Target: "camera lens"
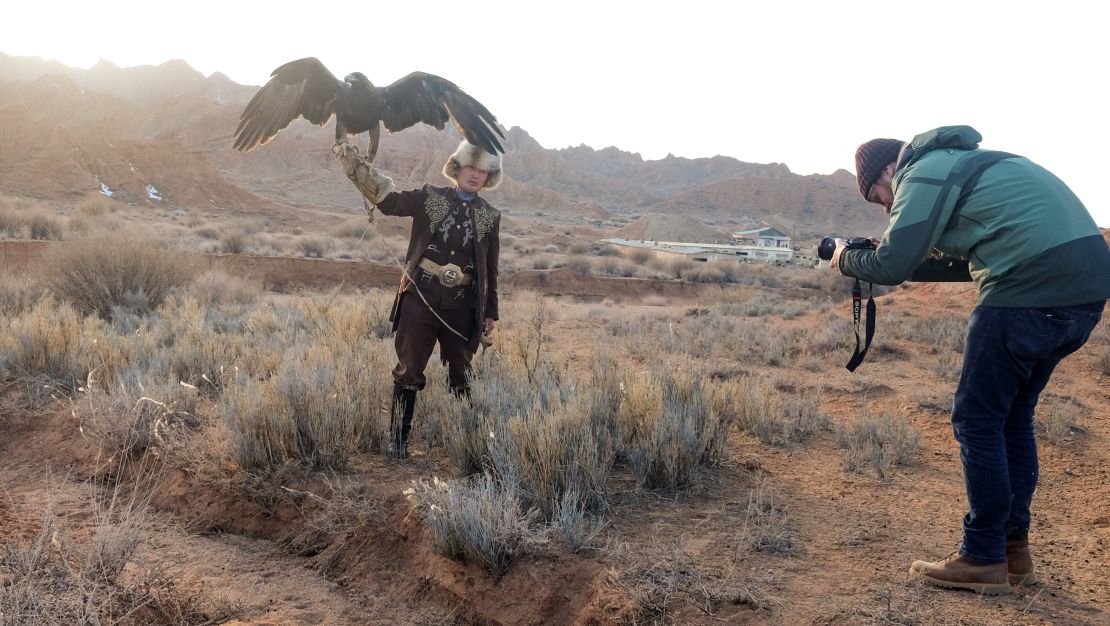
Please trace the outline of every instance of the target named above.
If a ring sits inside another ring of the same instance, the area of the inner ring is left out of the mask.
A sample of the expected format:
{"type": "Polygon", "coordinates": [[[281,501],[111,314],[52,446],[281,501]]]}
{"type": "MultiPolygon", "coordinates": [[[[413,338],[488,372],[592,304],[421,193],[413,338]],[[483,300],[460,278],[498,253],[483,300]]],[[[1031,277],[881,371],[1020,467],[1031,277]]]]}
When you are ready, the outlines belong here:
{"type": "Polygon", "coordinates": [[[834,237],[830,236],[825,236],[821,241],[818,247],[817,252],[819,258],[826,261],[830,261],[836,249],[836,242],[834,237]]]}

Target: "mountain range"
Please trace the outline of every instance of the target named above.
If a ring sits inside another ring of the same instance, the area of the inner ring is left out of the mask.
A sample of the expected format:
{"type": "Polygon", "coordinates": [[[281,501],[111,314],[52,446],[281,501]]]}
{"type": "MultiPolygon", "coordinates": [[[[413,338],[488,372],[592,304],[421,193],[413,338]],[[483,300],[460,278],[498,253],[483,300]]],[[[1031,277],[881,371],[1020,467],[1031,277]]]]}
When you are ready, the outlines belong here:
{"type": "MultiPolygon", "coordinates": [[[[244,106],[259,87],[240,85],[218,72],[206,77],[179,59],[158,65],[121,68],[103,60],[89,69],[70,68],[56,61],[0,54],[0,187],[5,193],[51,200],[73,200],[103,191],[130,203],[156,203],[235,215],[310,216],[320,210],[361,208],[361,203],[343,177],[329,151],[335,134],[299,119],[267,145],[245,155],[232,149],[232,135],[244,106]]],[[[522,128],[512,127],[506,132],[506,174],[501,187],[484,195],[498,207],[511,209],[511,213],[571,216],[599,223],[619,215],[637,217],[649,214],[679,215],[721,225],[771,224],[800,238],[832,233],[851,235],[881,233],[887,219],[859,197],[854,174],[841,169],[829,175],[796,175],[785,164],[751,164],[726,156],[693,159],[671,156],[656,161],[613,147],[597,149],[583,145],[560,149],[544,148],[522,128]]],[[[377,163],[402,189],[424,183],[447,184],[440,172],[444,160],[460,139],[451,127],[445,133],[420,125],[395,134],[384,133],[377,163]]]]}

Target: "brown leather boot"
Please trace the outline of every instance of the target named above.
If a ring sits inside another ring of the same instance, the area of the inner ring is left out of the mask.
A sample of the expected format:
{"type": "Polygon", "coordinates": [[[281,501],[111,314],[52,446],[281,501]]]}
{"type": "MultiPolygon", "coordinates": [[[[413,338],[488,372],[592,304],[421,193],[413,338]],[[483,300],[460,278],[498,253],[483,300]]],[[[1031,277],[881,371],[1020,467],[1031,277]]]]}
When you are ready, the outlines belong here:
{"type": "Polygon", "coordinates": [[[1007,566],[1005,563],[993,564],[979,564],[954,552],[940,562],[914,561],[910,569],[911,574],[920,575],[925,582],[945,588],[966,589],[988,595],[1006,595],[1012,591],[1008,580],[1007,566]]]}
{"type": "Polygon", "coordinates": [[[1006,553],[1009,581],[1011,585],[1033,585],[1037,583],[1034,571],[1034,567],[1028,545],[1028,539],[1006,540],[1006,553]]]}

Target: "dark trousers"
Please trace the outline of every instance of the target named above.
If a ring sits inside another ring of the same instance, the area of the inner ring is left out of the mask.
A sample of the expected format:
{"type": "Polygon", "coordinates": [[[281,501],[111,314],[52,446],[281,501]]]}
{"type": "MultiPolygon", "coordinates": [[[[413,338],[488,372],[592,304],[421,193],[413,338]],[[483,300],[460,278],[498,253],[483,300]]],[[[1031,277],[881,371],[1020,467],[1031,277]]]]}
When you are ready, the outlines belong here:
{"type": "Polygon", "coordinates": [[[423,389],[426,383],[425,368],[438,341],[441,359],[448,367],[448,383],[452,388],[466,387],[468,374],[474,353],[467,348],[467,340],[454,333],[437,318],[436,313],[452,328],[466,338],[474,334],[476,322],[474,309],[436,309],[434,314],[418,295],[407,293],[402,296],[398,311],[398,325],[395,337],[395,346],[398,362],[393,372],[395,384],[408,389],[423,389]]]}
{"type": "Polygon", "coordinates": [[[955,439],[959,442],[969,508],[964,520],[964,538],[959,550],[963,556],[982,564],[1005,563],[1005,540],[1027,538],[1030,522],[1030,507],[1039,474],[1033,418],[1035,406],[1057,363],[1084,344],[1099,321],[1104,302],[1074,307],[1029,309],[978,306],[970,317],[961,376],[954,400],[952,418],[955,439]]]}

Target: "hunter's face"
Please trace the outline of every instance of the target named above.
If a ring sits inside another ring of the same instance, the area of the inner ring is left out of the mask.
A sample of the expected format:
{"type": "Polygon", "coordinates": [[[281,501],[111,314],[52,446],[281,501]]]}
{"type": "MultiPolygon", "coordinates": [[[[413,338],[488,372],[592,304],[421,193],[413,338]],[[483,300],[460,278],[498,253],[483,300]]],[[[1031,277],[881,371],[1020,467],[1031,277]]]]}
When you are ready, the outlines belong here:
{"type": "Polygon", "coordinates": [[[458,189],[464,192],[472,194],[477,193],[484,187],[489,175],[487,171],[475,168],[471,166],[462,166],[457,177],[457,183],[458,189]]]}

